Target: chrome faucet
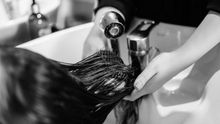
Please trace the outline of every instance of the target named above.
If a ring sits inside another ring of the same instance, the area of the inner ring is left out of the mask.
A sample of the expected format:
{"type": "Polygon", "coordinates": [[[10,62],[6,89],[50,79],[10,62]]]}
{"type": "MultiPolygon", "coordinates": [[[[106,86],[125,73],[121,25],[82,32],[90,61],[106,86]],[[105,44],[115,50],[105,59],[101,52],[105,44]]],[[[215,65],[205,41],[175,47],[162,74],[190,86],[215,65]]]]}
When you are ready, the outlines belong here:
{"type": "Polygon", "coordinates": [[[149,35],[151,31],[158,23],[159,22],[144,20],[127,36],[127,42],[129,55],[128,60],[129,58],[129,64],[130,64],[137,69],[138,72],[136,73],[139,73],[147,66],[151,59],[159,53],[159,49],[150,46],[150,44],[149,35]]]}
{"type": "Polygon", "coordinates": [[[108,44],[108,49],[112,50],[114,52],[118,55],[120,56],[120,51],[118,39],[124,32],[125,30],[125,25],[124,27],[125,22],[121,15],[116,12],[112,11],[107,13],[102,17],[102,18],[100,22],[100,26],[103,31],[105,36],[106,36],[108,44]]]}

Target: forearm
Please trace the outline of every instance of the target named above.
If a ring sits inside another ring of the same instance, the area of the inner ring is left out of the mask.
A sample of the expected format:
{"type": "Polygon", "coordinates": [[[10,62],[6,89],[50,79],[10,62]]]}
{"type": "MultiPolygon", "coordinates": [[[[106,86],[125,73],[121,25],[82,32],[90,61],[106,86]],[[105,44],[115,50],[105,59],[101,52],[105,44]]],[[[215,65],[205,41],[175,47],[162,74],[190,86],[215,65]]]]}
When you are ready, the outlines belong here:
{"type": "Polygon", "coordinates": [[[160,88],[160,87],[174,76],[192,64],[200,58],[206,53],[220,42],[220,15],[212,12],[208,14],[200,25],[186,42],[186,43],[176,50],[169,53],[164,53],[155,58],[146,68],[139,76],[135,84],[136,85],[137,83],[137,88],[141,90],[142,86],[146,87],[139,93],[139,96],[153,92],[160,88]]]}
{"type": "Polygon", "coordinates": [[[180,71],[183,68],[188,66],[192,64],[200,58],[206,53],[220,42],[220,14],[215,12],[210,12],[204,19],[197,29],[194,32],[188,40],[187,40],[185,44],[178,49],[172,52],[177,58],[180,58],[177,60],[180,65],[177,65],[180,67],[180,71]]]}

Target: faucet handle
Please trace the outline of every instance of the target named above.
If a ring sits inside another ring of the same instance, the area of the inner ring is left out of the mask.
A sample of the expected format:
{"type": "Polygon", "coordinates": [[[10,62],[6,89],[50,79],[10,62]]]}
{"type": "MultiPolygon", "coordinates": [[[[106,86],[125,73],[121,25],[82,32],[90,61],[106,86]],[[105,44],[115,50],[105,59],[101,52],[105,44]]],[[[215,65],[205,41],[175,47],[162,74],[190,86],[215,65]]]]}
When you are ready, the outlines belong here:
{"type": "Polygon", "coordinates": [[[115,39],[119,37],[123,34],[125,30],[125,25],[124,27],[125,21],[119,13],[112,11],[108,12],[107,12],[102,18],[100,22],[100,27],[104,32],[105,36],[110,39],[115,39]]]}

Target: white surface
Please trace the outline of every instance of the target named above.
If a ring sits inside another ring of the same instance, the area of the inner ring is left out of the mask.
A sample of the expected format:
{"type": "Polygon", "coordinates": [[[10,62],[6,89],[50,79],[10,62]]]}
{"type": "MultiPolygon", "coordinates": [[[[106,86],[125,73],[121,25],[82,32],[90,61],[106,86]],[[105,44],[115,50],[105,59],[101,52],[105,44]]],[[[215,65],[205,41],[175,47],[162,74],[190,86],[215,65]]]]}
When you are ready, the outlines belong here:
{"type": "Polygon", "coordinates": [[[3,0],[0,0],[0,17],[1,17],[0,21],[0,25],[2,25],[6,22],[9,21],[9,15],[8,17],[7,12],[5,8],[5,4],[3,0]]]}
{"type": "Polygon", "coordinates": [[[51,59],[57,60],[58,61],[70,63],[74,63],[82,59],[82,51],[84,42],[90,30],[93,25],[93,23],[89,23],[78,26],[74,27],[64,30],[45,36],[31,41],[20,45],[18,47],[26,48],[33,51],[41,54],[51,59]]]}

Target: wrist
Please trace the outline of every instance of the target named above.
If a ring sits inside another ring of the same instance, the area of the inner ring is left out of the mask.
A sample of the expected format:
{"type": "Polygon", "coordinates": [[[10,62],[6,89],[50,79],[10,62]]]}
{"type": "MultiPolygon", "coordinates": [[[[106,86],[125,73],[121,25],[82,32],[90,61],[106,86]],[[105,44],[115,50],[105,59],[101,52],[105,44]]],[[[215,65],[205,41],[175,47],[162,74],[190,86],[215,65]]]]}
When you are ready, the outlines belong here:
{"type": "Polygon", "coordinates": [[[180,72],[188,67],[192,64],[192,61],[190,55],[187,53],[183,53],[180,51],[177,50],[173,51],[169,53],[171,57],[172,61],[172,65],[175,69],[176,70],[175,72],[176,74],[180,72]]]}

